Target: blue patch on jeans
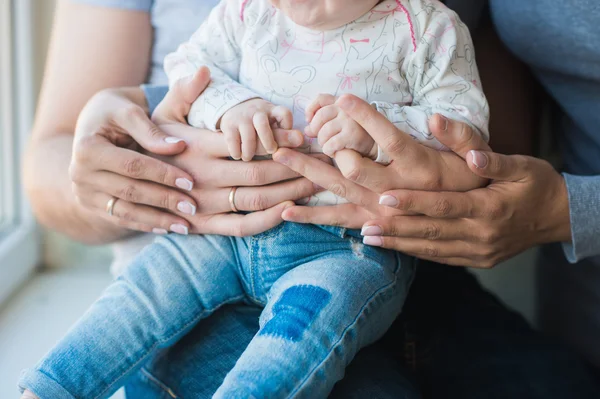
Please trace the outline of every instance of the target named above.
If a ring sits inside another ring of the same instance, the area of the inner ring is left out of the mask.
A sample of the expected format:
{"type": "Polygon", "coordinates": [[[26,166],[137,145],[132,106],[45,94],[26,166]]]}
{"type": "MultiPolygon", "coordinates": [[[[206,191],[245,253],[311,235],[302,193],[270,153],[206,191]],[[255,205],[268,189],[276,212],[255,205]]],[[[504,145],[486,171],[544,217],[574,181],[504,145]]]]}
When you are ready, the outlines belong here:
{"type": "Polygon", "coordinates": [[[294,286],[286,290],[272,308],[273,317],[269,320],[259,333],[260,336],[271,336],[283,338],[292,341],[296,342],[300,340],[304,332],[312,323],[316,318],[320,311],[324,308],[331,298],[331,294],[324,289],[316,286],[308,285],[301,285],[299,286],[294,286]]]}

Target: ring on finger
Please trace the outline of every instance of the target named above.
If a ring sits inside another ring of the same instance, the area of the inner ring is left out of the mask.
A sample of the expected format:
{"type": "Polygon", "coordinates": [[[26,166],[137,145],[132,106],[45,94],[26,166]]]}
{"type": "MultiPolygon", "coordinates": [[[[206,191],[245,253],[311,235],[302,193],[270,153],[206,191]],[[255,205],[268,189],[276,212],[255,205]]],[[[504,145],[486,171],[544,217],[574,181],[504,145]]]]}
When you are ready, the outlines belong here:
{"type": "Polygon", "coordinates": [[[235,204],[235,195],[238,188],[239,187],[232,187],[229,194],[229,204],[232,211],[232,212],[237,213],[239,212],[235,204]]]}
{"type": "Polygon", "coordinates": [[[118,200],[118,198],[114,197],[112,197],[108,202],[106,206],[106,211],[108,214],[108,215],[112,217],[113,216],[114,208],[115,205],[118,200]]]}

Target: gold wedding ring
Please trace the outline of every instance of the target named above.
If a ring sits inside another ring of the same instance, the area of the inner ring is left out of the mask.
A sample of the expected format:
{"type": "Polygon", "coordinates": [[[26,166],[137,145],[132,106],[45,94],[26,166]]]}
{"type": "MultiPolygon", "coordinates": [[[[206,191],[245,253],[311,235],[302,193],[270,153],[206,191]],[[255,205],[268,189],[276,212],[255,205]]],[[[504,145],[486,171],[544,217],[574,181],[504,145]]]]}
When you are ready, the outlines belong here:
{"type": "Polygon", "coordinates": [[[235,213],[238,213],[239,211],[236,206],[235,203],[235,195],[238,188],[239,187],[232,187],[229,194],[229,202],[231,210],[235,213]]]}
{"type": "Polygon", "coordinates": [[[106,206],[106,211],[108,214],[108,215],[112,217],[113,215],[114,207],[116,203],[118,200],[118,198],[112,197],[108,202],[106,206]]]}

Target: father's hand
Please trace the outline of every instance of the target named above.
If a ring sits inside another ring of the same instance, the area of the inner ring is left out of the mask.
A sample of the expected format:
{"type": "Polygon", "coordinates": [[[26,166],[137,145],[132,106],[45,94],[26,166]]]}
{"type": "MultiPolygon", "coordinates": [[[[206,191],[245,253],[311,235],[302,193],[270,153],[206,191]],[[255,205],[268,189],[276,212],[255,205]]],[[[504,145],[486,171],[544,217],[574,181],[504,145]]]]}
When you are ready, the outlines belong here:
{"type": "Polygon", "coordinates": [[[424,216],[399,216],[387,218],[378,218],[365,224],[363,232],[367,244],[395,249],[414,256],[452,265],[490,268],[511,257],[536,245],[552,242],[566,242],[571,240],[568,195],[563,177],[548,163],[536,158],[516,155],[508,156],[487,152],[473,151],[467,157],[468,165],[474,173],[493,180],[489,186],[464,193],[436,192],[397,190],[384,193],[382,199],[392,210],[417,212],[424,216]]]}
{"type": "Polygon", "coordinates": [[[313,223],[344,226],[351,228],[360,228],[367,220],[380,216],[388,216],[401,213],[380,205],[380,194],[391,189],[408,189],[434,191],[465,191],[483,186],[487,180],[472,173],[464,160],[469,150],[476,149],[489,150],[489,146],[466,124],[450,121],[439,115],[434,116],[430,122],[430,129],[440,142],[450,148],[453,152],[442,152],[423,146],[401,131],[367,103],[353,96],[345,95],[338,100],[338,105],[368,132],[393,161],[389,166],[382,166],[351,151],[339,151],[335,157],[339,170],[292,150],[282,149],[275,154],[274,159],[286,165],[321,186],[350,201],[352,203],[333,207],[290,207],[282,214],[285,220],[303,223],[313,223]]]}

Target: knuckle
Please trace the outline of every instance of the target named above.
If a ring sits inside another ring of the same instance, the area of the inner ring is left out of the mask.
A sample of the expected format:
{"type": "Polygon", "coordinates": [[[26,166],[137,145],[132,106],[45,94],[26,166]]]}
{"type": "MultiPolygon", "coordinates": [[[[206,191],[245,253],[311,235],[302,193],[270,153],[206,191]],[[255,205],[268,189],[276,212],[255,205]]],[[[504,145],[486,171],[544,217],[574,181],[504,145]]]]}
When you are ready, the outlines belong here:
{"type": "Polygon", "coordinates": [[[397,197],[398,205],[397,207],[402,210],[406,211],[410,211],[414,209],[415,203],[414,198],[413,196],[409,194],[404,194],[406,195],[398,195],[397,197]]]}
{"type": "Polygon", "coordinates": [[[338,183],[334,183],[330,185],[329,184],[328,189],[329,191],[338,196],[344,198],[346,197],[347,193],[346,187],[342,184],[338,183]]]}
{"type": "Polygon", "coordinates": [[[389,135],[383,140],[382,147],[386,153],[391,154],[401,154],[405,151],[407,147],[407,143],[403,140],[399,140],[395,135],[389,135]]]}
{"type": "Polygon", "coordinates": [[[257,166],[253,165],[245,169],[244,173],[244,177],[246,181],[253,185],[258,185],[262,183],[265,179],[265,173],[263,169],[257,166]]]}
{"type": "Polygon", "coordinates": [[[490,245],[495,243],[499,240],[500,236],[500,235],[496,230],[490,229],[489,229],[482,231],[480,234],[480,240],[485,244],[486,244],[490,245]]]}
{"type": "Polygon", "coordinates": [[[424,187],[429,191],[439,191],[441,190],[443,185],[442,181],[442,177],[439,175],[434,174],[430,174],[424,179],[423,183],[424,187]]]}
{"type": "Polygon", "coordinates": [[[349,170],[344,173],[344,177],[345,177],[349,180],[355,182],[360,183],[362,178],[363,178],[363,173],[361,168],[356,165],[353,165],[349,170]]]}
{"type": "Polygon", "coordinates": [[[135,214],[132,212],[128,211],[124,211],[120,216],[120,219],[127,222],[134,222],[135,220],[135,214]]]}
{"type": "Polygon", "coordinates": [[[453,207],[451,203],[446,199],[438,199],[434,205],[433,209],[435,214],[442,217],[445,217],[450,215],[453,209],[453,207]]]}
{"type": "Polygon", "coordinates": [[[431,258],[436,258],[439,256],[439,252],[438,249],[432,246],[425,246],[423,249],[423,255],[424,255],[431,258]]]}
{"type": "Polygon", "coordinates": [[[177,208],[173,205],[177,202],[167,193],[163,193],[158,197],[157,206],[163,209],[173,209],[177,208]]]}
{"type": "Polygon", "coordinates": [[[253,196],[251,200],[251,210],[253,210],[258,211],[267,209],[269,206],[269,200],[267,196],[260,194],[256,194],[258,195],[253,196]]]}
{"type": "Polygon", "coordinates": [[[486,217],[489,219],[493,220],[497,220],[501,219],[504,215],[506,211],[506,206],[503,202],[496,200],[494,201],[490,201],[487,206],[486,209],[486,217]]]}
{"type": "Polygon", "coordinates": [[[425,239],[433,240],[437,240],[440,239],[441,235],[441,231],[439,227],[435,224],[430,224],[426,226],[423,233],[425,239]]]}
{"type": "Polygon", "coordinates": [[[156,172],[156,177],[157,181],[163,184],[167,185],[170,180],[170,172],[169,174],[170,169],[162,163],[158,168],[156,172]]]}
{"type": "Polygon", "coordinates": [[[123,165],[123,169],[126,173],[128,175],[134,178],[138,178],[141,177],[145,168],[145,162],[141,159],[136,157],[136,158],[126,160],[123,165]]]}
{"type": "Polygon", "coordinates": [[[123,199],[128,202],[132,202],[134,203],[138,202],[139,198],[138,197],[138,192],[135,186],[131,185],[128,185],[118,191],[118,197],[123,199]]]}

